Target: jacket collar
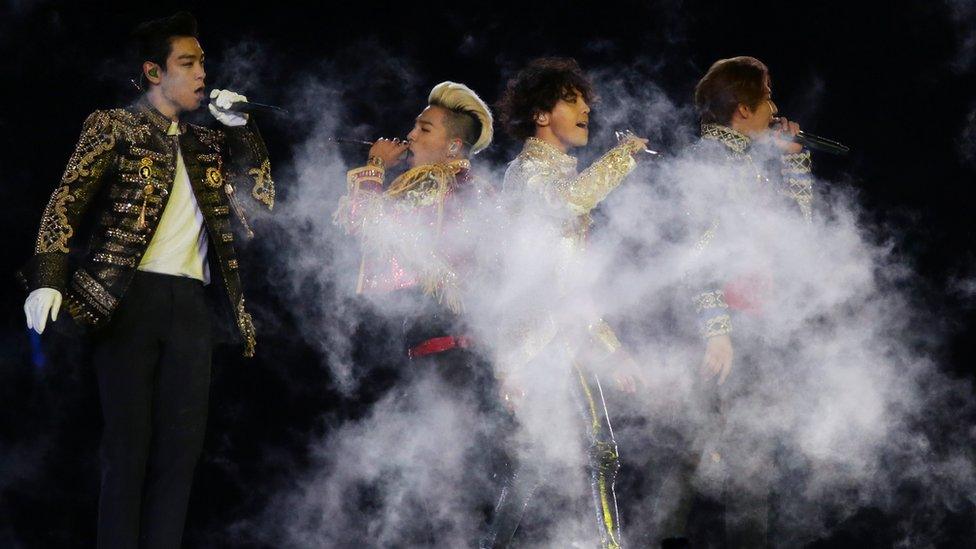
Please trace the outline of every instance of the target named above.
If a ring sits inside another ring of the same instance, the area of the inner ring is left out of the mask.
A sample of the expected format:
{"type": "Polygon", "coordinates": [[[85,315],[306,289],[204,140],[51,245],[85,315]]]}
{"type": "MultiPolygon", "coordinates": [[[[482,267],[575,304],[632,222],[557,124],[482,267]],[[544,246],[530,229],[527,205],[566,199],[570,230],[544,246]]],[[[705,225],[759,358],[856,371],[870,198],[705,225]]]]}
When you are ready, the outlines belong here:
{"type": "Polygon", "coordinates": [[[531,157],[540,159],[563,170],[575,170],[577,166],[577,158],[562,152],[552,145],[542,140],[535,137],[528,137],[524,143],[523,153],[531,157]]]}
{"type": "Polygon", "coordinates": [[[718,141],[736,153],[742,154],[746,152],[752,143],[752,139],[744,134],[724,125],[716,124],[703,124],[701,132],[702,139],[718,141]]]}
{"type": "MultiPolygon", "coordinates": [[[[136,112],[145,116],[152,126],[160,130],[163,134],[167,134],[173,121],[159,112],[148,100],[145,95],[135,103],[134,108],[136,112]]],[[[187,129],[187,123],[181,120],[178,124],[178,130],[180,135],[184,134],[187,129]]]]}

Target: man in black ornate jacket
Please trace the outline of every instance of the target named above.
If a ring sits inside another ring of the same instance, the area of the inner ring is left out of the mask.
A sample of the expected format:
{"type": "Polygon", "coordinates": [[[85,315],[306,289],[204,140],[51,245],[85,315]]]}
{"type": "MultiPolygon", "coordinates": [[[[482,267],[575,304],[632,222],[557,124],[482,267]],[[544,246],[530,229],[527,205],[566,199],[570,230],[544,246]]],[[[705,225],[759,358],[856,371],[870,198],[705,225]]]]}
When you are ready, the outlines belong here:
{"type": "Polygon", "coordinates": [[[813,183],[810,152],[791,139],[799,132],[799,125],[780,116],[773,100],[768,67],[756,58],[742,56],[716,61],[695,88],[695,105],[702,121],[701,138],[689,151],[690,173],[701,179],[693,189],[699,211],[689,215],[696,228],[687,287],[688,325],[693,317],[704,346],[699,395],[706,409],[702,427],[688,431],[688,452],[666,476],[654,514],[666,548],[691,546],[686,537],[695,476],[708,477],[710,471],[724,471],[725,536],[728,547],[766,547],[768,543],[773,460],[772,442],[740,426],[730,410],[762,400],[752,390],[764,373],[763,364],[781,360],[782,350],[767,342],[760,328],[774,316],[770,304],[777,292],[777,249],[769,243],[787,241],[790,235],[770,235],[754,220],[773,212],[791,221],[789,227],[805,226],[812,221],[813,183]]]}
{"type": "Polygon", "coordinates": [[[211,282],[220,286],[243,342],[244,356],[254,356],[255,332],[242,295],[230,218],[233,211],[251,236],[237,194],[248,194],[270,209],[275,199],[266,148],[255,126],[246,116],[228,110],[232,103],[247,99],[231,91],[212,91],[210,112],[223,126],[218,130],[190,124],[181,119],[205,100],[203,56],[193,15],[181,13],[140,25],[135,32],[146,91],[136,103],[126,108],[96,111],[88,117],[62,179],[44,211],[33,257],[21,273],[30,293],[25,305],[28,326],[41,333],[49,317],[56,321],[62,301],[74,322],[91,333],[104,425],[101,449],[102,472],[98,532],[98,547],[179,547],[194,468],[202,447],[208,404],[213,337],[204,287],[211,282]]]}

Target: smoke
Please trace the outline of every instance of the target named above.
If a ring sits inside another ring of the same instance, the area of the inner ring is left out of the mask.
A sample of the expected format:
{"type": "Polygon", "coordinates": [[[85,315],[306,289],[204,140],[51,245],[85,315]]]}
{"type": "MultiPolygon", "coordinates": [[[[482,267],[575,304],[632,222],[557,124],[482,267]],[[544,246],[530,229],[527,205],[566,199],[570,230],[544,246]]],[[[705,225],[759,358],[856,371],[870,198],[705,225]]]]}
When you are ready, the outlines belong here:
{"type": "MultiPolygon", "coordinates": [[[[268,283],[289,308],[282,315],[321,356],[324,373],[352,399],[392,371],[395,382],[362,414],[328,427],[321,438],[309,441],[310,460],[273,499],[265,513],[234,525],[231,536],[289,546],[466,546],[475,543],[502,481],[519,462],[542,470],[540,494],[527,509],[528,541],[539,546],[561,546],[597,535],[588,501],[587,455],[571,358],[580,356],[602,378],[610,412],[638,418],[619,431],[626,466],[673,465],[643,472],[653,480],[650,492],[619,494],[633,536],[653,536],[672,492],[665,482],[678,464],[707,456],[689,475],[697,491],[716,497],[728,492],[762,497],[770,486],[777,490],[778,542],[799,543],[827,535],[833,525],[869,506],[905,515],[901,540],[912,545],[932,538],[943,514],[964,505],[974,492],[973,431],[952,418],[973,416],[970,387],[945,375],[929,353],[940,337],[911,292],[917,281],[910,262],[894,253],[896,241],[864,221],[857,194],[814,180],[815,212],[810,222],[770,183],[681,149],[693,140],[691,111],[654,81],[656,60],[643,59],[628,67],[593,70],[601,97],[592,149],[609,149],[612,130],[632,129],[668,146],[665,158],[645,162],[603,203],[584,252],[570,245],[550,205],[523,199],[513,206],[507,193],[470,206],[460,238],[436,240],[433,234],[392,216],[378,222],[381,244],[411,268],[443,269],[442,258],[469,257],[460,267],[466,323],[486,369],[525,393],[512,418],[486,407],[478,395],[401,359],[405,345],[397,330],[412,303],[353,291],[362,260],[357,240],[335,227],[331,217],[345,188],[344,171],[365,162],[365,150],[340,151],[330,136],[372,137],[409,126],[434,82],[418,82],[409,63],[383,52],[388,63],[365,83],[338,79],[339,68],[324,64],[316,74],[300,75],[288,108],[301,115],[307,136],[275,175],[282,189],[274,215],[266,219],[277,261],[268,283]],[[734,313],[732,374],[724,385],[702,380],[699,368],[704,348],[694,317],[693,294],[714,284],[760,282],[751,311],[734,313]],[[639,367],[643,383],[635,396],[614,387],[618,357],[604,358],[587,329],[601,318],[611,323],[639,367]],[[715,228],[716,239],[701,252],[697,245],[708,228],[715,228]],[[544,344],[522,362],[524,340],[544,344]],[[380,100],[391,89],[403,90],[394,103],[380,100]]],[[[474,158],[477,174],[499,190],[506,166],[474,158]]],[[[757,145],[751,162],[778,172],[778,152],[757,145]]]]}

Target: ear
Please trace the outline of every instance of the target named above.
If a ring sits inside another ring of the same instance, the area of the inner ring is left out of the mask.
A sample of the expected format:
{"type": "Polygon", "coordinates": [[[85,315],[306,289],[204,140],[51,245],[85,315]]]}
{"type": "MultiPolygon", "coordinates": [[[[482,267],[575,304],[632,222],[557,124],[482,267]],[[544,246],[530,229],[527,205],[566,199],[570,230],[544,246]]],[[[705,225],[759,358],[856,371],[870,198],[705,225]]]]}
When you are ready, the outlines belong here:
{"type": "Polygon", "coordinates": [[[457,154],[461,151],[463,143],[460,138],[453,138],[450,142],[448,149],[450,154],[457,154]]]}
{"type": "Polygon", "coordinates": [[[543,127],[547,127],[550,123],[550,117],[548,112],[539,111],[534,114],[534,119],[536,126],[543,127]]]}
{"type": "Polygon", "coordinates": [[[746,104],[739,103],[737,107],[735,112],[740,118],[744,119],[748,119],[754,114],[754,110],[749,108],[746,104]]]}
{"type": "Polygon", "coordinates": [[[145,78],[152,84],[159,84],[161,81],[161,67],[156,63],[148,61],[144,62],[142,67],[145,78]]]}

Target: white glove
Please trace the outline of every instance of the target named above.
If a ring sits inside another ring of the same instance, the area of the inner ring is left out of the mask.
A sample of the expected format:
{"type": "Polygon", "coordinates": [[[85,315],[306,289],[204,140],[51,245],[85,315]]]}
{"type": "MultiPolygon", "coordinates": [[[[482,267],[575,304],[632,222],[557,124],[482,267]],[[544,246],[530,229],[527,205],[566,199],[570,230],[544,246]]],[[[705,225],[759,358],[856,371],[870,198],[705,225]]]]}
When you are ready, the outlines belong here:
{"type": "Polygon", "coordinates": [[[58,290],[51,288],[38,288],[30,293],[25,302],[24,308],[26,316],[28,328],[34,330],[39,334],[44,332],[49,314],[52,321],[56,321],[62,301],[62,295],[58,290]]]}
{"type": "Polygon", "coordinates": [[[229,90],[221,90],[213,89],[210,94],[211,101],[208,105],[208,109],[213,116],[224,125],[231,127],[237,127],[245,125],[250,115],[227,110],[233,103],[242,102],[247,102],[247,97],[229,90]]]}

